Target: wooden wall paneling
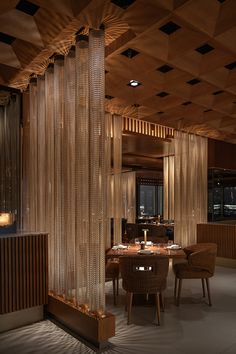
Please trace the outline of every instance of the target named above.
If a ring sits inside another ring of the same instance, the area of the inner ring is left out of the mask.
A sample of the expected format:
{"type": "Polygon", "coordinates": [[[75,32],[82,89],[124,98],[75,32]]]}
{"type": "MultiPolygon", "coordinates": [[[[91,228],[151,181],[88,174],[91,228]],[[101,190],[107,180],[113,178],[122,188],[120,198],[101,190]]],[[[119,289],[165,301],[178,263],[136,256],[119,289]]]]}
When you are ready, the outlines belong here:
{"type": "Polygon", "coordinates": [[[212,242],[217,243],[218,247],[217,256],[220,257],[236,259],[236,225],[219,224],[211,223],[206,224],[197,224],[197,242],[212,242]]]}
{"type": "Polygon", "coordinates": [[[47,304],[48,284],[48,267],[47,263],[48,259],[47,240],[47,234],[34,234],[32,235],[21,235],[17,236],[5,235],[0,238],[0,314],[3,314],[32,307],[47,304]]]}

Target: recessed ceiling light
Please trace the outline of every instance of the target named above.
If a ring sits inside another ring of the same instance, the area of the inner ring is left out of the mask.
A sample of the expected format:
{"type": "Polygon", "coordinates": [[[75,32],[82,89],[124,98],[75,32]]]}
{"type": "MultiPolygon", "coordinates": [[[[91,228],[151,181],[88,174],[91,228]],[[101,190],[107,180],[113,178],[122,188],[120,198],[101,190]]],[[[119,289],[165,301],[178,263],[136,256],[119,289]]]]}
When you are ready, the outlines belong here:
{"type": "Polygon", "coordinates": [[[219,90],[212,93],[214,95],[218,95],[224,92],[223,90],[219,90]]]}
{"type": "Polygon", "coordinates": [[[111,0],[111,4],[112,3],[118,6],[119,7],[124,8],[122,9],[126,9],[136,0],[111,0]]]}
{"type": "Polygon", "coordinates": [[[195,78],[186,82],[187,83],[190,85],[195,85],[201,82],[201,80],[195,78]]]}
{"type": "Polygon", "coordinates": [[[171,21],[169,21],[169,22],[159,28],[159,30],[163,32],[168,35],[172,34],[173,33],[182,27],[180,27],[180,26],[175,23],[171,21]]]}
{"type": "Polygon", "coordinates": [[[131,59],[135,56],[139,54],[139,52],[131,48],[129,48],[127,49],[121,53],[121,55],[126,56],[126,57],[131,59]]]}
{"type": "Polygon", "coordinates": [[[39,6],[34,4],[29,1],[25,0],[20,0],[16,6],[16,9],[27,14],[32,16],[37,12],[40,7],[39,6]]]}
{"type": "Polygon", "coordinates": [[[130,80],[128,84],[128,85],[132,87],[136,87],[142,84],[138,81],[136,80],[130,80]]]}
{"type": "Polygon", "coordinates": [[[0,42],[3,42],[7,44],[11,45],[16,38],[12,36],[8,35],[4,33],[0,32],[0,42]]]}
{"type": "Polygon", "coordinates": [[[114,98],[114,96],[109,95],[105,95],[105,98],[110,100],[114,98]]]}
{"type": "Polygon", "coordinates": [[[162,98],[168,96],[169,94],[169,93],[162,91],[163,92],[159,92],[159,93],[155,95],[162,98]]]}
{"type": "Polygon", "coordinates": [[[236,61],[231,63],[230,63],[226,65],[225,64],[225,68],[229,69],[227,70],[232,70],[236,68],[236,61]]]}
{"type": "Polygon", "coordinates": [[[206,54],[211,51],[214,50],[214,46],[213,48],[212,46],[208,44],[205,44],[195,49],[195,51],[196,51],[203,55],[206,54]]]}
{"type": "Polygon", "coordinates": [[[173,67],[170,66],[166,64],[158,68],[157,69],[157,70],[163,73],[166,73],[174,69],[173,68],[173,67]]]}
{"type": "Polygon", "coordinates": [[[182,105],[186,106],[192,103],[192,101],[185,101],[187,102],[183,102],[182,105]]]}

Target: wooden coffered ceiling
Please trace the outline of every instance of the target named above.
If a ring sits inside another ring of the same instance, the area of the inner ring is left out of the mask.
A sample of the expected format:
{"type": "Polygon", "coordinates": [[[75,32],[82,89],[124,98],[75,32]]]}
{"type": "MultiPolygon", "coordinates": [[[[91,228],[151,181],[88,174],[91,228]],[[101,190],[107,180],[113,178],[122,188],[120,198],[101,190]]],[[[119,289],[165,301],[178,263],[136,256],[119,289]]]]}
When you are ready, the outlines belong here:
{"type": "Polygon", "coordinates": [[[103,22],[106,32],[106,57],[105,61],[106,73],[106,109],[115,112],[139,118],[213,138],[236,143],[236,0],[79,0],[37,0],[25,1],[9,0],[0,2],[0,85],[24,89],[27,85],[31,74],[42,74],[49,63],[49,58],[54,52],[65,53],[74,42],[75,34],[81,27],[85,27],[85,32],[89,27],[98,28],[103,22]],[[142,84],[135,88],[127,85],[131,79],[137,80],[142,84]]]}

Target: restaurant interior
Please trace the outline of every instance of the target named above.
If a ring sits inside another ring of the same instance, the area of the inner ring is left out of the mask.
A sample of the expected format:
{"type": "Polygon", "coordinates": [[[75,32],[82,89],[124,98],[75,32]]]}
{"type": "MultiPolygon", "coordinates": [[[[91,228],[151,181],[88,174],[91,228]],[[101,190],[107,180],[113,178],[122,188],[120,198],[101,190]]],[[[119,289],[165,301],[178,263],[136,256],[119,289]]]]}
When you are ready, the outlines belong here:
{"type": "Polygon", "coordinates": [[[236,352],[236,284],[235,280],[236,252],[236,2],[232,0],[13,0],[0,2],[0,354],[57,353],[91,353],[95,352],[118,353],[188,353],[231,354],[236,352]]]}

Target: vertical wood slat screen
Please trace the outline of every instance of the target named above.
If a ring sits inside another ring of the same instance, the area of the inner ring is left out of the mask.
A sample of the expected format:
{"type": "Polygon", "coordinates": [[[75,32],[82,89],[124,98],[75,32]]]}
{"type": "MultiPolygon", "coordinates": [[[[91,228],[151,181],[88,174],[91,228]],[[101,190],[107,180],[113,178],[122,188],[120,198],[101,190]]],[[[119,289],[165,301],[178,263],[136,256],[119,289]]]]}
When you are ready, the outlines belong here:
{"type": "Polygon", "coordinates": [[[201,243],[202,242],[209,242],[216,243],[218,247],[217,250],[217,256],[222,257],[236,259],[236,225],[213,224],[207,223],[209,224],[197,224],[197,242],[201,243]]]}
{"type": "Polygon", "coordinates": [[[27,235],[21,236],[16,234],[16,236],[8,236],[0,237],[0,314],[4,314],[36,306],[47,304],[48,288],[47,263],[48,256],[47,239],[47,234],[27,235]]]}

